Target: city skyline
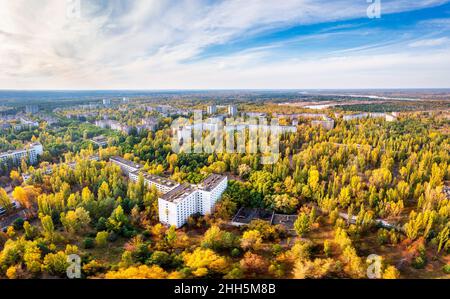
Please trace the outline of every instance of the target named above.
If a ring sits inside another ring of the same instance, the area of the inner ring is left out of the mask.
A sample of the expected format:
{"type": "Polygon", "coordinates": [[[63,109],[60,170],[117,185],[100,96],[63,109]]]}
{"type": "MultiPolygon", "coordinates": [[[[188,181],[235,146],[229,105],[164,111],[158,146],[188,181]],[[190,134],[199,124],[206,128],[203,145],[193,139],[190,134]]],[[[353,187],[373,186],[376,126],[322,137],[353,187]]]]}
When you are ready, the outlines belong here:
{"type": "Polygon", "coordinates": [[[143,1],[131,3],[127,1],[48,1],[36,3],[0,0],[1,7],[0,16],[0,41],[3,45],[0,51],[0,66],[3,71],[0,75],[0,89],[46,89],[79,90],[102,89],[156,90],[161,89],[279,89],[449,88],[447,79],[450,75],[450,1],[437,0],[419,1],[381,1],[381,18],[369,19],[366,9],[372,4],[364,1],[285,1],[281,4],[274,1],[179,1],[173,2],[143,1]]]}

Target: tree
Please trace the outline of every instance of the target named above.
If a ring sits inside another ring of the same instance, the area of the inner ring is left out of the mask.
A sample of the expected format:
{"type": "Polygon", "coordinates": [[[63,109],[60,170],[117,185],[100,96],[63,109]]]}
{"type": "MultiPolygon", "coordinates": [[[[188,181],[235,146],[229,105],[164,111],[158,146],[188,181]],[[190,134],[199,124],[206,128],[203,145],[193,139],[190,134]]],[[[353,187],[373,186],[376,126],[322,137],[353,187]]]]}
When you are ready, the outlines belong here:
{"type": "Polygon", "coordinates": [[[9,211],[13,208],[12,203],[6,192],[3,188],[0,188],[0,207],[4,208],[7,211],[9,211]]]}
{"type": "Polygon", "coordinates": [[[251,249],[255,251],[260,249],[262,244],[262,237],[260,232],[256,230],[249,230],[245,232],[244,233],[241,239],[241,247],[245,250],[251,249]]]}
{"type": "Polygon", "coordinates": [[[246,252],[240,262],[240,265],[242,269],[246,273],[252,275],[258,274],[260,275],[266,273],[268,269],[269,264],[267,260],[263,257],[260,255],[249,252],[246,252]]]}
{"type": "Polygon", "coordinates": [[[396,267],[392,266],[388,266],[383,273],[382,278],[385,279],[396,279],[400,278],[400,273],[398,269],[396,267]]]}
{"type": "Polygon", "coordinates": [[[23,225],[23,226],[25,233],[25,237],[27,240],[31,240],[35,238],[37,234],[37,228],[33,226],[27,221],[25,221],[23,225]]]}
{"type": "Polygon", "coordinates": [[[207,230],[202,239],[201,246],[205,248],[209,248],[215,250],[224,249],[228,249],[234,247],[236,238],[231,232],[222,231],[218,226],[214,225],[207,230]]]}
{"type": "Polygon", "coordinates": [[[106,273],[105,277],[108,279],[162,279],[166,278],[168,274],[160,267],[156,265],[149,266],[145,265],[139,266],[134,266],[119,270],[120,271],[111,271],[106,273]]]}
{"type": "Polygon", "coordinates": [[[305,234],[310,230],[310,218],[306,213],[302,212],[301,212],[294,223],[294,228],[298,236],[302,237],[305,234]]]}
{"type": "Polygon", "coordinates": [[[311,278],[317,279],[326,277],[333,269],[334,263],[332,259],[322,259],[318,258],[313,261],[305,259],[301,259],[296,262],[294,268],[293,272],[294,278],[300,279],[311,278]]]}
{"type": "Polygon", "coordinates": [[[68,266],[69,268],[69,263],[68,263],[66,254],[64,252],[60,251],[56,253],[50,253],[45,256],[43,264],[43,269],[49,273],[51,275],[53,275],[62,277],[67,274],[66,273],[68,266]]]}
{"type": "Polygon", "coordinates": [[[108,239],[109,233],[105,231],[100,231],[102,232],[98,232],[95,239],[97,247],[105,247],[107,245],[107,241],[108,239]]]}
{"type": "Polygon", "coordinates": [[[196,272],[194,275],[199,277],[207,275],[210,271],[214,273],[226,273],[228,268],[228,264],[227,260],[210,249],[197,248],[191,253],[183,253],[183,259],[186,265],[187,266],[196,272]]]}
{"type": "Polygon", "coordinates": [[[53,242],[54,237],[55,235],[55,231],[53,221],[51,217],[52,216],[46,215],[40,218],[44,236],[48,241],[53,242]]]}
{"type": "Polygon", "coordinates": [[[128,224],[128,218],[125,214],[123,210],[122,206],[119,205],[112,213],[110,217],[108,218],[107,223],[107,228],[111,231],[117,232],[121,231],[122,228],[128,224]]]}
{"type": "Polygon", "coordinates": [[[67,231],[71,233],[76,233],[86,229],[88,226],[91,220],[89,214],[83,207],[79,207],[74,211],[69,211],[66,213],[61,213],[61,214],[60,218],[61,222],[67,231]]]}
{"type": "Polygon", "coordinates": [[[36,199],[39,192],[40,191],[32,186],[27,186],[23,187],[17,186],[14,190],[12,194],[12,195],[21,205],[22,206],[30,210],[32,206],[36,199]]]}

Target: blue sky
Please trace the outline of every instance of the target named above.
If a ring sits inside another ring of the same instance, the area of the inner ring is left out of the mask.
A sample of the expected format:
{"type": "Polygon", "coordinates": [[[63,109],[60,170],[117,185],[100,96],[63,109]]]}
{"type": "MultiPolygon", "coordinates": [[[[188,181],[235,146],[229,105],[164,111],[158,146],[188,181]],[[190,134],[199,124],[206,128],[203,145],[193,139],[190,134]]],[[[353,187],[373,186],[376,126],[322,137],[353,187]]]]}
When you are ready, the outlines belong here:
{"type": "Polygon", "coordinates": [[[426,88],[450,87],[450,0],[381,0],[381,18],[371,19],[367,16],[368,0],[291,0],[275,1],[267,0],[227,1],[177,0],[142,0],[138,1],[112,0],[45,0],[41,1],[19,0],[0,0],[0,89],[208,89],[239,88],[426,88]]]}

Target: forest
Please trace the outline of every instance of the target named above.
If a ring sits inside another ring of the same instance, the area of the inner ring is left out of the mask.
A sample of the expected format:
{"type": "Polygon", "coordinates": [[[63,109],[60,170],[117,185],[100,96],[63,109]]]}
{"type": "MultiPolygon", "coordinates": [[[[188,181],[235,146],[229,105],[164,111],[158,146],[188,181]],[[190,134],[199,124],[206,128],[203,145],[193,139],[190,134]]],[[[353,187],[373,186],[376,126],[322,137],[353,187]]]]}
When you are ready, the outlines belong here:
{"type": "MultiPolygon", "coordinates": [[[[60,115],[60,121],[52,126],[41,123],[39,128],[18,132],[1,132],[0,141],[2,148],[17,148],[30,141],[43,143],[44,150],[39,166],[28,165],[24,159],[18,167],[3,170],[1,182],[5,188],[8,183],[12,186],[11,196],[26,211],[26,217],[16,219],[0,236],[0,278],[64,278],[69,264],[67,257],[73,253],[81,256],[82,278],[367,278],[368,255],[375,254],[381,258],[380,278],[450,278],[450,200],[444,191],[450,180],[450,157],[449,118],[442,111],[426,112],[403,112],[395,122],[387,122],[382,119],[361,119],[346,122],[332,114],[336,122],[334,129],[327,131],[319,127],[312,127],[307,120],[300,121],[297,133],[282,135],[280,142],[280,159],[273,165],[261,165],[259,154],[216,153],[210,154],[174,154],[170,145],[172,117],[161,117],[156,130],[127,135],[60,115]],[[210,172],[228,176],[230,183],[212,215],[193,215],[182,229],[164,226],[158,222],[158,193],[156,188],[146,188],[142,175],[137,182],[130,181],[107,159],[116,155],[143,164],[145,172],[168,177],[178,182],[200,183],[210,172]],[[281,214],[297,216],[292,230],[257,219],[241,227],[231,226],[230,221],[240,207],[261,208],[281,214]],[[101,134],[107,136],[109,145],[104,148],[94,147],[88,139],[101,134]],[[30,172],[33,176],[25,182],[20,176],[30,172]],[[99,154],[99,161],[90,161],[88,157],[99,154]],[[45,166],[54,167],[51,173],[43,172],[45,166]],[[76,162],[75,167],[70,167],[67,162],[76,162]]],[[[134,119],[153,115],[137,108],[123,111],[109,109],[108,114],[124,122],[133,123],[134,119]]],[[[284,113],[283,109],[296,110],[272,104],[263,106],[248,104],[243,109],[259,107],[259,112],[284,113]]],[[[6,190],[0,187],[0,205],[10,213],[14,212],[6,190]]]]}

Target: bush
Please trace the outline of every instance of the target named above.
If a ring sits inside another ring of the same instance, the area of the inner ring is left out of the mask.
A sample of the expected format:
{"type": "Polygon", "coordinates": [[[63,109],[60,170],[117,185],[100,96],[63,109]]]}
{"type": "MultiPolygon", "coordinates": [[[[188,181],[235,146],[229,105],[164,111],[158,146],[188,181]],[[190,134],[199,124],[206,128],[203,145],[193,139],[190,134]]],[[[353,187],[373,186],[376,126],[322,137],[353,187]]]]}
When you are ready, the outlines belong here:
{"type": "Polygon", "coordinates": [[[412,262],[412,266],[417,269],[423,269],[425,267],[426,263],[427,262],[425,257],[421,255],[416,257],[415,257],[412,262]]]}
{"type": "Polygon", "coordinates": [[[99,247],[105,247],[107,243],[109,234],[105,231],[100,231],[102,232],[98,232],[95,238],[96,245],[99,247]]]}
{"type": "Polygon", "coordinates": [[[20,218],[18,218],[13,222],[13,226],[16,231],[19,230],[23,229],[24,219],[20,218]]]}
{"type": "Polygon", "coordinates": [[[88,237],[83,240],[83,246],[85,249],[89,249],[94,247],[95,243],[94,239],[89,237],[88,237]]]}
{"type": "Polygon", "coordinates": [[[240,256],[241,253],[239,249],[237,248],[235,248],[231,250],[231,255],[232,257],[236,257],[240,256]]]}
{"type": "Polygon", "coordinates": [[[450,274],[450,264],[448,264],[443,267],[443,272],[447,274],[450,274]]]}
{"type": "Polygon", "coordinates": [[[96,230],[98,231],[102,231],[106,230],[106,225],[107,221],[104,217],[100,217],[96,225],[96,230]]]}

